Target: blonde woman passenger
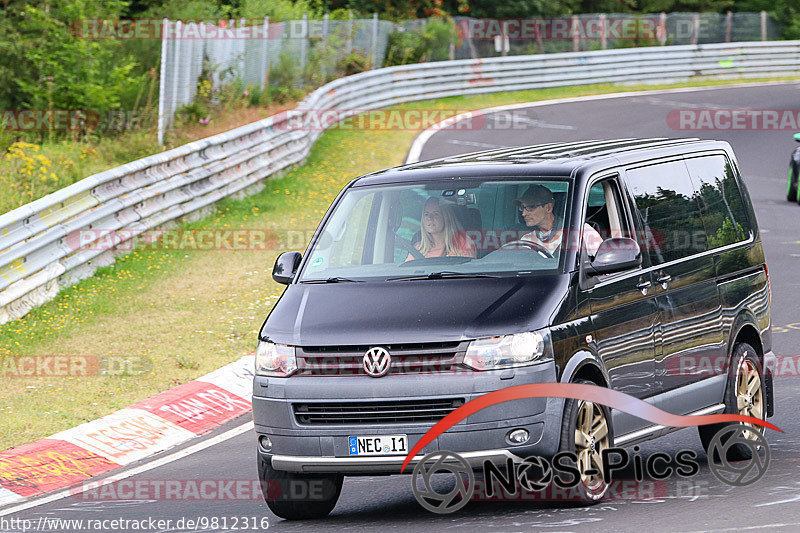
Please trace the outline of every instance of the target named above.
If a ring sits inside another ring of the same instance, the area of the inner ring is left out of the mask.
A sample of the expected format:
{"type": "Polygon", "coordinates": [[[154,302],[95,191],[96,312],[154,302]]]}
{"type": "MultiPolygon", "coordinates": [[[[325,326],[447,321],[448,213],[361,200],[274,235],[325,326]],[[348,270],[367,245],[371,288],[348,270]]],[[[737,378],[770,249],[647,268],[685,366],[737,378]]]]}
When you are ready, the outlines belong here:
{"type": "MultiPolygon", "coordinates": [[[[423,210],[421,220],[421,240],[414,245],[424,257],[443,257],[447,256],[476,257],[476,246],[461,227],[450,205],[440,203],[437,198],[431,198],[426,201],[423,210]]],[[[413,255],[409,254],[406,261],[413,260],[413,255]]]]}

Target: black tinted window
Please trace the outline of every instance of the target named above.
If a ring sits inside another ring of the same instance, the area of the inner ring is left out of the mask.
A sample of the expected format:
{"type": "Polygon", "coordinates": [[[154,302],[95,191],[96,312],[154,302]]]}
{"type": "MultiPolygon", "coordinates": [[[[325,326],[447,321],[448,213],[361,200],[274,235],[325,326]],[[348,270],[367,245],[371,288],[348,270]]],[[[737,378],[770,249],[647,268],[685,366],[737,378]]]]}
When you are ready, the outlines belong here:
{"type": "Polygon", "coordinates": [[[627,179],[645,227],[646,243],[653,264],[658,264],[682,258],[708,249],[705,232],[695,191],[684,162],[676,161],[627,170],[627,179]]]}
{"type": "Polygon", "coordinates": [[[714,248],[745,240],[749,235],[750,231],[745,206],[732,169],[725,156],[721,155],[710,156],[690,159],[686,161],[690,174],[695,186],[698,190],[703,214],[703,220],[707,234],[709,246],[714,248]]]}

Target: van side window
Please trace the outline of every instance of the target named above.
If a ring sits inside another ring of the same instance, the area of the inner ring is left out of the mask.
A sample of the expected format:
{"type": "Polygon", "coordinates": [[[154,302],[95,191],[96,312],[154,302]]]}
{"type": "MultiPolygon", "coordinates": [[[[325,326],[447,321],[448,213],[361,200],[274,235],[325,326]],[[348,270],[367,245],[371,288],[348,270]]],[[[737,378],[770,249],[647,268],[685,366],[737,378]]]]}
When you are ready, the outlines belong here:
{"type": "Polygon", "coordinates": [[[655,165],[626,170],[626,177],[644,228],[651,262],[655,265],[679,259],[708,250],[708,245],[706,234],[696,193],[684,162],[679,160],[655,165]]]}
{"type": "Polygon", "coordinates": [[[586,212],[584,221],[586,226],[595,230],[597,234],[584,229],[583,236],[583,248],[592,255],[591,251],[597,249],[602,241],[612,238],[625,237],[632,237],[633,233],[630,228],[621,197],[618,181],[616,177],[597,182],[591,186],[587,199],[586,212]]]}
{"type": "Polygon", "coordinates": [[[746,240],[750,234],[750,227],[744,203],[732,167],[725,156],[721,155],[710,156],[687,159],[686,163],[695,186],[699,193],[702,216],[710,248],[715,248],[746,240]]]}
{"type": "Polygon", "coordinates": [[[587,202],[585,222],[599,233],[603,240],[619,237],[631,237],[632,233],[629,227],[620,196],[619,186],[616,178],[594,183],[590,189],[587,202]]]}

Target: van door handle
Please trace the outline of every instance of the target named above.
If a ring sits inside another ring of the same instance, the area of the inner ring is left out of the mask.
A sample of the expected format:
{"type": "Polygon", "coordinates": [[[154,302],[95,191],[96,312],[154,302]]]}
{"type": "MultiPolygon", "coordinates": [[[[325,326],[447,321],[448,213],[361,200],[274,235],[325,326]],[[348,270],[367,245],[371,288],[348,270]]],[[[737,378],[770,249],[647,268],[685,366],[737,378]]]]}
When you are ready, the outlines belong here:
{"type": "Polygon", "coordinates": [[[647,280],[648,281],[644,281],[637,284],[637,288],[641,291],[643,295],[647,295],[649,289],[652,285],[651,281],[647,280]]]}
{"type": "Polygon", "coordinates": [[[666,290],[667,288],[672,279],[670,274],[664,274],[657,278],[657,283],[661,284],[662,288],[666,290]]]}

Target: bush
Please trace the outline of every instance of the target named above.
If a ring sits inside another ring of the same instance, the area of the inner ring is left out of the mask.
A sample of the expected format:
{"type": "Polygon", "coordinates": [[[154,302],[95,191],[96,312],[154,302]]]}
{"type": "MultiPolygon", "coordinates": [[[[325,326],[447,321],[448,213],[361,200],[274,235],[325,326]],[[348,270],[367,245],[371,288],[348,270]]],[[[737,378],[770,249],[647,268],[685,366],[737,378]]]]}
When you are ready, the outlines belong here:
{"type": "Polygon", "coordinates": [[[399,65],[431,61],[438,61],[450,59],[450,46],[458,44],[458,32],[452,20],[438,19],[429,19],[424,26],[410,30],[392,32],[389,37],[385,66],[399,65]]]}
{"type": "Polygon", "coordinates": [[[456,28],[452,21],[441,19],[430,19],[427,24],[423,27],[423,40],[425,49],[422,57],[422,61],[440,61],[449,59],[450,51],[450,46],[458,44],[458,33],[456,28]]]}
{"type": "Polygon", "coordinates": [[[363,72],[369,69],[370,60],[364,56],[358,53],[352,53],[340,59],[337,63],[337,70],[341,72],[346,76],[352,75],[358,73],[363,72]]]}
{"type": "Polygon", "coordinates": [[[303,84],[300,69],[295,59],[289,50],[284,50],[278,57],[278,61],[271,66],[268,83],[268,100],[281,103],[299,98],[303,93],[303,84]]]}
{"type": "Polygon", "coordinates": [[[240,12],[240,16],[251,19],[260,19],[265,16],[269,16],[271,21],[300,20],[305,13],[309,19],[317,19],[322,17],[322,10],[320,2],[312,0],[244,0],[240,12]]]}
{"type": "Polygon", "coordinates": [[[243,96],[247,97],[247,103],[249,107],[255,107],[268,104],[267,103],[265,96],[263,93],[263,89],[259,86],[253,85],[249,85],[245,91],[243,96]]]}
{"type": "Polygon", "coordinates": [[[385,61],[385,66],[400,65],[418,63],[424,53],[422,31],[405,31],[401,26],[389,35],[387,50],[385,61]]]}
{"type": "Polygon", "coordinates": [[[207,105],[195,98],[195,101],[189,104],[184,105],[177,109],[175,113],[176,118],[176,122],[181,123],[197,122],[202,123],[208,118],[209,112],[207,105]]]}

